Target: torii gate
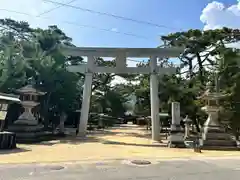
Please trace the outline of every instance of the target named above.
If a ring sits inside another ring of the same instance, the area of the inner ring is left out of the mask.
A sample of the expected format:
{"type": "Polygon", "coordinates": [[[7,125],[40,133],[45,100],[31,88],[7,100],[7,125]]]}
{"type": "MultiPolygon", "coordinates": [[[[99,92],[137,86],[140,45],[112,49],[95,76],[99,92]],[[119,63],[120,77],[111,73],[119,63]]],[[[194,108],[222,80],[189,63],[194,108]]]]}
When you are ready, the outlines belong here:
{"type": "Polygon", "coordinates": [[[157,141],[159,140],[160,125],[159,120],[159,109],[158,86],[158,80],[157,75],[160,74],[175,73],[176,68],[165,68],[157,66],[157,58],[177,57],[183,52],[183,48],[122,48],[82,47],[64,47],[62,52],[66,55],[77,56],[87,56],[87,64],[70,66],[67,67],[68,71],[73,72],[78,72],[85,73],[85,78],[83,95],[79,128],[78,133],[79,136],[85,136],[87,131],[88,115],[89,115],[90,99],[92,92],[92,85],[93,73],[105,73],[128,74],[150,74],[150,81],[151,111],[152,133],[152,140],[157,141]],[[150,67],[126,67],[126,61],[127,57],[135,57],[150,58],[150,67]],[[116,58],[116,67],[101,67],[96,65],[94,61],[98,57],[112,57],[116,58]]]}

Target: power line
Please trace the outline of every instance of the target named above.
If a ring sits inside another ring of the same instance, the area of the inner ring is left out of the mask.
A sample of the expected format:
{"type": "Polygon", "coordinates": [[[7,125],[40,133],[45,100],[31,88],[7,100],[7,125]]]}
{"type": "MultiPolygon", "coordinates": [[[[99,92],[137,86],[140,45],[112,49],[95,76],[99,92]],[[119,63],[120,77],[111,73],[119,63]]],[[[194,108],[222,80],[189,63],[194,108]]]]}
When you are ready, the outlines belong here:
{"type": "Polygon", "coordinates": [[[33,16],[28,14],[27,13],[15,11],[13,10],[11,10],[0,8],[0,11],[3,11],[15,13],[28,16],[33,16]]]}
{"type": "MultiPolygon", "coordinates": [[[[63,7],[63,5],[59,5],[55,7],[45,11],[37,15],[36,17],[39,17],[43,15],[53,11],[62,7],[63,7]]],[[[78,0],[72,0],[66,3],[68,5],[78,0]]]]}
{"type": "Polygon", "coordinates": [[[98,29],[104,31],[111,32],[119,34],[128,35],[126,36],[131,36],[143,39],[150,40],[150,38],[144,36],[131,33],[125,32],[116,31],[107,29],[94,26],[87,25],[77,24],[72,22],[66,21],[60,21],[66,24],[73,25],[81,27],[96,29],[98,29]]]}
{"type": "Polygon", "coordinates": [[[151,22],[139,20],[117,15],[104,12],[96,11],[91,9],[83,8],[78,6],[74,6],[69,4],[58,2],[50,0],[41,0],[43,1],[67,7],[76,9],[87,12],[91,13],[96,14],[107,16],[128,21],[131,21],[136,23],[143,24],[156,27],[160,28],[164,28],[174,30],[181,30],[180,28],[176,28],[164,25],[156,24],[151,22]]]}
{"type": "MultiPolygon", "coordinates": [[[[148,40],[152,39],[151,38],[136,34],[132,33],[117,31],[112,30],[104,28],[88,25],[80,24],[74,23],[76,22],[64,21],[59,21],[62,23],[75,26],[83,28],[87,28],[96,29],[103,31],[110,32],[114,33],[119,34],[130,36],[143,39],[148,40]]],[[[4,11],[14,13],[23,15],[31,17],[43,19],[48,20],[52,19],[51,18],[47,17],[37,17],[27,13],[15,11],[14,10],[4,9],[0,8],[0,11],[4,11]]]]}

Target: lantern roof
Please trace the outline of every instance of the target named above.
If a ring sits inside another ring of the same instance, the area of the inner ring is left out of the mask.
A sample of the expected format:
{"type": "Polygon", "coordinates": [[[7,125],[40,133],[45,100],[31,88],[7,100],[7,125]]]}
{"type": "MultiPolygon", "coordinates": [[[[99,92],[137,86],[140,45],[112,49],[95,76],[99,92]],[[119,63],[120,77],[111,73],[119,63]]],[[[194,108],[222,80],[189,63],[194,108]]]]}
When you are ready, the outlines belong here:
{"type": "Polygon", "coordinates": [[[18,93],[25,94],[31,94],[40,95],[44,95],[45,93],[46,92],[42,92],[33,87],[33,85],[27,85],[17,90],[18,93]]]}

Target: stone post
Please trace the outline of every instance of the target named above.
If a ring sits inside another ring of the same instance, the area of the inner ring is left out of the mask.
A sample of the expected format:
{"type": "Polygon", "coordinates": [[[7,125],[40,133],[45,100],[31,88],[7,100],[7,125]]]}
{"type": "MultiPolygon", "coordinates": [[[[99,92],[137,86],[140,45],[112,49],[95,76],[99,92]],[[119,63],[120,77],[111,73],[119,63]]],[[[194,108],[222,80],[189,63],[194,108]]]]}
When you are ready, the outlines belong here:
{"type": "Polygon", "coordinates": [[[172,102],[172,119],[171,130],[180,130],[181,126],[180,128],[180,119],[181,121],[180,112],[180,103],[178,102],[172,102]]]}
{"type": "Polygon", "coordinates": [[[180,126],[180,103],[178,102],[172,102],[172,118],[171,131],[170,135],[168,139],[168,146],[171,147],[185,147],[184,138],[184,134],[180,126]]]}

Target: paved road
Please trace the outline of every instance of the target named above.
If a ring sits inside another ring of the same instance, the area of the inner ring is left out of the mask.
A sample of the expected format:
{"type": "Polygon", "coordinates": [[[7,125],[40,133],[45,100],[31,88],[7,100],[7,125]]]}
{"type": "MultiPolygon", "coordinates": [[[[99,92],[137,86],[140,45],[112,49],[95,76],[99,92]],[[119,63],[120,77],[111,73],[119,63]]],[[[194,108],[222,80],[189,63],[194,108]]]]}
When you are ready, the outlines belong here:
{"type": "Polygon", "coordinates": [[[59,180],[74,180],[78,179],[85,180],[129,180],[133,179],[148,180],[204,180],[228,180],[226,179],[236,180],[240,180],[240,158],[236,159],[224,159],[186,160],[158,161],[146,166],[136,166],[127,164],[122,161],[108,162],[89,164],[61,164],[66,167],[62,170],[61,167],[54,165],[39,165],[35,164],[29,165],[0,165],[0,179],[3,180],[59,180]]]}

